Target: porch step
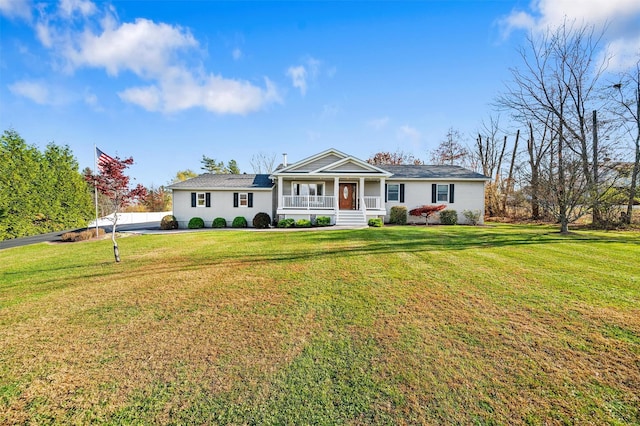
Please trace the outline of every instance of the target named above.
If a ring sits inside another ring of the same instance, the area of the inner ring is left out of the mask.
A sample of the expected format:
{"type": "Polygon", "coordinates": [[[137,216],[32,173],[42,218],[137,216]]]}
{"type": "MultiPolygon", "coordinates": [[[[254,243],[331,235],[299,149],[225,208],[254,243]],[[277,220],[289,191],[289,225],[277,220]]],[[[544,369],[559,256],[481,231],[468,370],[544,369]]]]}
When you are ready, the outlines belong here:
{"type": "Polygon", "coordinates": [[[339,210],[336,220],[336,225],[343,226],[364,226],[367,224],[366,217],[364,212],[360,210],[339,210]]]}

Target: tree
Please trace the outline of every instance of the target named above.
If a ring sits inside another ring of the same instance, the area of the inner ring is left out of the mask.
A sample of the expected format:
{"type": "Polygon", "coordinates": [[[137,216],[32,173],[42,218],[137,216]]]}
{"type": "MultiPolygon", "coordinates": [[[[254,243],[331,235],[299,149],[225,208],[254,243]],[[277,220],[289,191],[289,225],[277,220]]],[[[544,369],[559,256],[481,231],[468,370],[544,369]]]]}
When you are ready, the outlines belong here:
{"type": "Polygon", "coordinates": [[[117,156],[114,158],[109,157],[108,160],[100,162],[98,166],[99,174],[90,174],[85,177],[89,183],[95,185],[98,191],[111,201],[111,206],[113,215],[112,238],[115,261],[120,263],[119,249],[115,237],[118,215],[121,210],[135,201],[143,201],[147,195],[147,190],[140,183],[132,189],[130,187],[130,177],[124,173],[127,168],[131,166],[134,162],[132,157],[121,159],[117,156]]]}
{"type": "Polygon", "coordinates": [[[240,174],[240,170],[235,160],[230,160],[225,166],[224,162],[203,155],[201,162],[203,164],[202,169],[210,173],[217,174],[240,174]]]}
{"type": "Polygon", "coordinates": [[[417,208],[413,209],[409,211],[409,215],[419,217],[425,217],[425,225],[428,225],[428,221],[429,217],[438,212],[446,208],[446,205],[424,205],[417,208]]]}
{"type": "Polygon", "coordinates": [[[267,154],[263,152],[259,152],[258,154],[254,154],[251,158],[250,163],[255,174],[269,174],[273,172],[275,163],[276,155],[275,153],[267,154]]]}
{"type": "Polygon", "coordinates": [[[502,138],[499,137],[500,130],[499,123],[499,118],[490,117],[489,124],[483,123],[483,127],[478,133],[475,146],[475,151],[473,155],[481,167],[484,175],[489,177],[493,180],[486,186],[485,197],[486,209],[490,217],[500,215],[499,190],[501,168],[502,162],[507,144],[507,139],[506,135],[502,138]]]}
{"type": "Polygon", "coordinates": [[[554,202],[562,232],[568,232],[569,218],[577,218],[572,206],[590,205],[597,221],[597,200],[601,189],[599,185],[598,154],[606,149],[598,144],[596,120],[590,120],[597,82],[606,65],[606,58],[600,61],[598,48],[601,36],[596,36],[593,26],[576,27],[566,22],[556,28],[549,30],[540,37],[529,36],[525,47],[521,48],[522,67],[511,69],[513,81],[508,87],[507,93],[500,98],[499,104],[513,110],[515,119],[537,125],[554,126],[553,132],[558,139],[554,152],[556,156],[555,171],[546,174],[549,178],[554,177],[554,202]],[[573,176],[576,159],[581,168],[581,176],[575,176],[583,181],[585,193],[578,193],[573,176]],[[565,175],[565,171],[571,171],[570,175],[565,175]]]}
{"type": "Polygon", "coordinates": [[[431,154],[430,160],[433,164],[444,165],[459,165],[463,166],[467,163],[469,154],[468,150],[462,145],[460,132],[451,127],[447,133],[445,138],[431,154]]]}
{"type": "Polygon", "coordinates": [[[404,164],[421,165],[425,163],[423,161],[415,157],[411,153],[406,153],[400,150],[396,150],[395,152],[380,152],[376,153],[371,157],[366,162],[373,165],[402,165],[404,164]]]}
{"type": "Polygon", "coordinates": [[[147,195],[142,202],[143,207],[144,206],[146,211],[153,212],[164,212],[170,210],[172,205],[171,194],[162,186],[156,187],[152,186],[146,189],[147,195]]]}
{"type": "Polygon", "coordinates": [[[628,198],[627,199],[627,208],[624,220],[627,224],[631,223],[633,208],[637,193],[637,183],[640,172],[640,60],[635,64],[635,70],[630,71],[623,75],[621,81],[613,86],[616,95],[615,99],[614,112],[621,122],[626,132],[633,141],[634,152],[628,198]]]}
{"type": "Polygon", "coordinates": [[[2,169],[0,176],[0,210],[4,218],[0,221],[0,239],[14,238],[73,228],[84,227],[91,216],[92,209],[91,200],[78,169],[78,165],[70,149],[49,143],[43,153],[33,146],[28,145],[15,130],[7,130],[0,138],[0,162],[2,169]]]}
{"type": "Polygon", "coordinates": [[[185,169],[187,170],[181,170],[177,172],[175,177],[174,178],[171,182],[171,183],[175,183],[187,180],[198,176],[198,174],[190,169],[185,169]]]}

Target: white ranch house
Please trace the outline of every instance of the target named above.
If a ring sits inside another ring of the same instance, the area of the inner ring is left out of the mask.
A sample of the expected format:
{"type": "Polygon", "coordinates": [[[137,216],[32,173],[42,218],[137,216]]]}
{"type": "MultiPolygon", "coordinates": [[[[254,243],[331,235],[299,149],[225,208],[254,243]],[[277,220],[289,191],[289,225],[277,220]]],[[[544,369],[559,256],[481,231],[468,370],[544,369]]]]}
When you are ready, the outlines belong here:
{"type": "MultiPolygon", "coordinates": [[[[292,164],[283,163],[272,175],[260,174],[220,175],[206,173],[194,178],[168,186],[173,192],[173,212],[181,227],[185,227],[191,218],[200,216],[208,227],[217,216],[225,218],[229,226],[235,217],[244,216],[250,224],[257,212],[267,212],[271,217],[314,220],[317,216],[329,216],[333,225],[366,225],[369,218],[384,218],[387,222],[392,206],[404,206],[409,210],[424,205],[445,204],[447,209],[455,209],[458,213],[458,223],[465,223],[463,210],[479,211],[481,222],[484,215],[484,187],[489,178],[458,166],[430,165],[394,165],[374,166],[362,160],[334,149],[330,149],[292,164]]],[[[408,222],[425,220],[408,216],[408,222]]]]}

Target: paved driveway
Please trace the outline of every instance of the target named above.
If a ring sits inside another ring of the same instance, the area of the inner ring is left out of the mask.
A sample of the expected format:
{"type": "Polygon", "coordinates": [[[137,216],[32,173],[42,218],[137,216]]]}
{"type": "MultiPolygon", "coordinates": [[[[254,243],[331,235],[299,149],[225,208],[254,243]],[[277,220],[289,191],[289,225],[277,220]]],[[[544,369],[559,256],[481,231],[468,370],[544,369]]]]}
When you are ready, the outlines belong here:
{"type": "MultiPolygon", "coordinates": [[[[77,231],[86,229],[84,228],[77,230],[72,230],[60,231],[44,234],[8,240],[0,241],[0,250],[8,248],[23,246],[40,243],[61,241],[61,235],[67,232],[77,231]]],[[[146,223],[130,224],[116,226],[118,231],[160,230],[160,222],[147,222],[146,223]]],[[[111,226],[102,227],[107,233],[111,232],[111,226]]]]}

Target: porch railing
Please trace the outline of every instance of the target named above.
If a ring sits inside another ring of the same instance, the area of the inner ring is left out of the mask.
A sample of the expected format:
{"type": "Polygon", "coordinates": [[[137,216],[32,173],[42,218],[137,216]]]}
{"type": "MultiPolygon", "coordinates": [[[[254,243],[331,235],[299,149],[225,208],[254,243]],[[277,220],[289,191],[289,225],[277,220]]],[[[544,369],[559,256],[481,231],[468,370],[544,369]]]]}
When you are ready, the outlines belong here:
{"type": "Polygon", "coordinates": [[[372,196],[364,196],[364,201],[366,209],[379,209],[381,208],[380,197],[372,196]]]}
{"type": "Polygon", "coordinates": [[[320,209],[333,209],[335,204],[333,196],[324,196],[304,195],[299,196],[283,196],[283,204],[284,208],[320,209]]]}

